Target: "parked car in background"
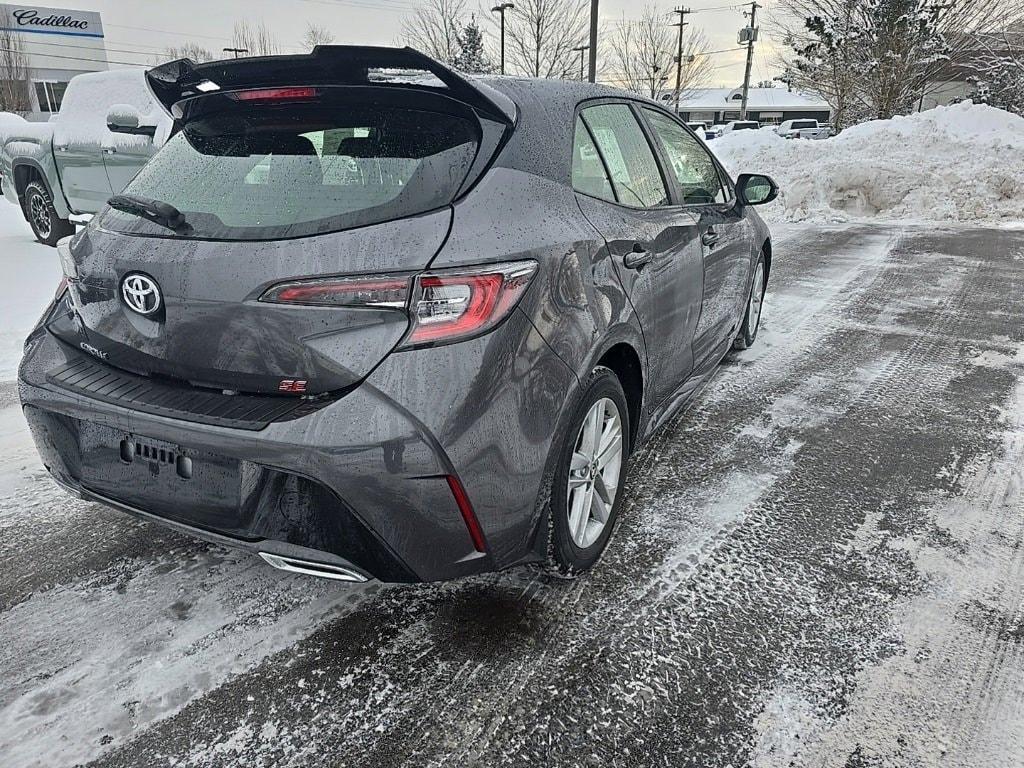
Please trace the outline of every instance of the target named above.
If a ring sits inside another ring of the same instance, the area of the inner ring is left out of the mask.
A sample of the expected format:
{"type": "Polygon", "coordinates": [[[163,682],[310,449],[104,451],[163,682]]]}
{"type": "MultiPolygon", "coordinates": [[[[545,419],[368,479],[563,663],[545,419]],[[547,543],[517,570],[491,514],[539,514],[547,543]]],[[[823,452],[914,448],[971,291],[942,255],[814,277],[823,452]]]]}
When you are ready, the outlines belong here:
{"type": "Polygon", "coordinates": [[[62,237],[74,233],[71,215],[96,213],[112,195],[121,191],[166,139],[171,125],[170,118],[153,97],[145,81],[145,70],[126,69],[83,74],[72,78],[64,95],[59,113],[48,123],[6,121],[1,125],[3,142],[0,152],[0,175],[3,179],[3,194],[12,203],[20,206],[39,242],[54,246],[62,237]]]}
{"type": "Polygon", "coordinates": [[[150,163],[78,235],[57,249],[68,281],[27,341],[18,379],[25,414],[48,471],[73,493],[196,535],[258,553],[274,567],[342,580],[431,581],[537,562],[568,576],[593,567],[608,543],[620,511],[630,455],[709,381],[727,350],[754,344],[773,257],[768,229],[753,207],[773,200],[778,187],[763,174],[734,179],[669,109],[615,88],[546,79],[468,78],[411,49],[318,46],[312,54],[164,65],[149,72],[153,92],[176,117],[178,130],[150,163]]]}
{"type": "Polygon", "coordinates": [[[714,124],[708,128],[705,135],[706,139],[714,139],[720,137],[723,133],[726,126],[725,124],[714,124]]]}
{"type": "Polygon", "coordinates": [[[707,127],[706,123],[702,122],[687,122],[687,126],[692,130],[699,136],[703,138],[707,131],[707,127]]]}
{"type": "Polygon", "coordinates": [[[818,121],[814,119],[795,119],[785,121],[776,128],[776,133],[784,138],[791,139],[797,139],[802,138],[819,140],[830,137],[830,130],[828,126],[819,125],[818,121]]]}
{"type": "Polygon", "coordinates": [[[758,130],[760,126],[759,122],[746,120],[748,121],[732,121],[726,124],[722,132],[724,134],[745,130],[758,130]]]}

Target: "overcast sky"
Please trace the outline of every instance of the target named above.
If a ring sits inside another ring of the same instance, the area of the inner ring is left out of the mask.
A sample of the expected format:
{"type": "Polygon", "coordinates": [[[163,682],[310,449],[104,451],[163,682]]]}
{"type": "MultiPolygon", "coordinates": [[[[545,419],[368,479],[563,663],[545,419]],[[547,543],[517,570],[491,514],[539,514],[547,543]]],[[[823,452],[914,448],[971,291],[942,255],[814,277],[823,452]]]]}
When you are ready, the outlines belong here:
{"type": "MultiPolygon", "coordinates": [[[[51,0],[47,6],[98,11],[102,14],[109,59],[113,62],[150,64],[153,55],[173,45],[195,42],[216,51],[230,44],[233,25],[237,20],[264,21],[273,28],[285,52],[300,52],[299,42],[309,21],[331,30],[338,43],[392,45],[398,37],[402,18],[417,6],[417,0],[65,0],[51,0]]],[[[708,36],[713,50],[735,48],[737,31],[744,23],[741,5],[728,5],[728,0],[691,0],[685,4],[696,12],[687,19],[708,36]]],[[[745,54],[740,49],[712,56],[715,66],[710,85],[734,87],[741,84],[745,54]]],[[[610,22],[639,17],[646,0],[600,0],[602,20],[610,22]]],[[[754,82],[777,74],[771,42],[762,26],[762,43],[756,48],[752,78],[754,82]]],[[[676,4],[671,2],[655,2],[654,6],[668,14],[676,4]]],[[[772,3],[762,0],[770,12],[772,3]]]]}

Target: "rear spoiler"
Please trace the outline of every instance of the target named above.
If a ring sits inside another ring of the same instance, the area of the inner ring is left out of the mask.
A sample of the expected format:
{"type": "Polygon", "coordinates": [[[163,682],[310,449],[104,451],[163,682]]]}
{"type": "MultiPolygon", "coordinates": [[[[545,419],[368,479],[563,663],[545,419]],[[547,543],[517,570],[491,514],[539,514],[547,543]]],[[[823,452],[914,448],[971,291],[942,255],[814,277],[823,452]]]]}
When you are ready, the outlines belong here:
{"type": "Polygon", "coordinates": [[[297,85],[394,85],[432,90],[445,94],[500,122],[511,124],[515,122],[516,106],[508,97],[483,83],[471,81],[440,62],[409,47],[316,46],[311,54],[230,59],[198,64],[188,58],[165,63],[146,72],[146,79],[155,96],[176,120],[183,116],[181,101],[212,92],[297,85]]]}

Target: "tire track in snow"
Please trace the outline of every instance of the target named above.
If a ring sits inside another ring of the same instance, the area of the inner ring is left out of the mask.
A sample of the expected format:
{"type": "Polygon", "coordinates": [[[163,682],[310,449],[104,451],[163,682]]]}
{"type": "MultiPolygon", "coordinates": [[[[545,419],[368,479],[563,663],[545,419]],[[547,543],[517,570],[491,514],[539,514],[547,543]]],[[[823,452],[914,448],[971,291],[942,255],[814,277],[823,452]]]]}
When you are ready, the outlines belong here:
{"type": "MultiPolygon", "coordinates": [[[[551,683],[546,675],[593,651],[595,643],[604,643],[623,622],[623,603],[641,612],[644,593],[629,586],[635,576],[655,570],[667,550],[701,549],[715,538],[698,529],[721,491],[719,478],[707,473],[713,493],[692,511],[693,533],[676,530],[674,536],[650,546],[648,525],[630,520],[655,502],[633,480],[632,501],[623,511],[625,524],[600,570],[582,583],[546,585],[540,597],[524,604],[513,597],[508,576],[397,592],[324,630],[259,671],[272,677],[265,685],[279,692],[276,704],[258,701],[239,710],[240,723],[218,724],[219,717],[245,683],[238,681],[196,703],[157,733],[122,751],[110,764],[125,764],[157,755],[175,743],[174,753],[187,756],[183,764],[226,763],[245,755],[298,765],[324,752],[339,761],[383,765],[399,764],[414,754],[421,764],[468,761],[505,729],[539,714],[533,704],[537,689],[551,683]],[[351,628],[370,624],[382,627],[381,643],[352,657],[335,638],[349,636],[351,628]],[[323,682],[297,685],[293,674],[281,671],[291,660],[317,658],[323,682]],[[484,638],[472,642],[456,631],[457,637],[473,646],[471,651],[451,647],[446,634],[454,622],[467,622],[484,638]],[[493,622],[502,634],[524,642],[525,648],[504,646],[485,622],[493,622]],[[483,606],[499,604],[508,615],[495,618],[483,606]],[[394,621],[412,621],[404,632],[394,634],[394,621]],[[458,725],[445,721],[455,711],[460,712],[458,725]],[[424,702],[447,702],[450,706],[424,706],[424,702]],[[373,694],[387,689],[386,702],[373,694]],[[331,701],[345,712],[332,711],[331,701]]],[[[849,247],[825,263],[823,255],[807,256],[844,279],[823,288],[841,304],[870,285],[869,269],[880,267],[891,237],[872,231],[848,237],[849,247]],[[864,241],[870,242],[869,257],[864,259],[864,241]]],[[[763,402],[755,399],[747,413],[736,413],[729,396],[720,394],[723,379],[752,378],[764,369],[758,385],[785,380],[787,390],[802,386],[802,376],[792,377],[788,363],[759,358],[752,365],[729,370],[707,390],[725,424],[704,426],[716,433],[710,440],[734,440],[748,421],[762,412],[763,402]]],[[[825,333],[825,323],[814,325],[808,312],[794,313],[809,330],[798,339],[809,347],[825,333]]],[[[644,452],[633,477],[647,477],[660,463],[658,448],[644,452]]],[[[792,269],[807,271],[813,267],[779,259],[778,275],[792,269]]],[[[683,562],[671,584],[676,584],[693,570],[695,564],[683,562]]],[[[665,447],[686,436],[658,438],[665,447]]],[[[700,458],[688,453],[679,460],[681,466],[700,458]]],[[[723,466],[728,465],[728,449],[723,444],[723,466]]],[[[673,478],[659,478],[660,486],[671,485],[673,478]]],[[[751,484],[752,501],[761,487],[751,484]]],[[[678,424],[661,434],[675,434],[678,424]]],[[[743,514],[739,504],[731,516],[743,514]]]]}
{"type": "MultiPolygon", "coordinates": [[[[889,551],[859,550],[857,515],[877,512],[877,522],[942,543],[911,483],[887,476],[920,452],[926,466],[950,465],[951,424],[963,432],[968,466],[993,421],[982,406],[973,417],[952,407],[948,392],[970,345],[1005,351],[1009,341],[992,342],[992,322],[975,322],[978,315],[997,311],[1020,324],[1005,273],[994,276],[978,258],[953,257],[915,231],[903,243],[875,230],[844,230],[815,237],[793,236],[803,250],[793,255],[779,242],[763,348],[730,360],[708,390],[643,453],[630,478],[631,496],[607,559],[591,577],[568,585],[525,571],[445,585],[381,590],[339,617],[303,609],[266,618],[236,645],[238,667],[227,668],[232,622],[192,645],[197,665],[212,662],[216,674],[153,718],[123,725],[104,707],[92,721],[59,697],[46,723],[51,735],[81,716],[87,727],[116,725],[114,744],[86,743],[104,766],[172,762],[181,765],[291,764],[413,765],[533,764],[725,765],[755,748],[754,721],[778,683],[799,687],[809,675],[836,677],[835,690],[814,691],[815,726],[832,723],[859,685],[857,670],[900,647],[888,619],[894,597],[921,588],[914,564],[889,551]],[[893,401],[921,402],[929,392],[940,402],[927,416],[944,427],[941,437],[922,451],[910,435],[928,422],[899,413],[893,401]],[[935,286],[917,287],[921,267],[953,270],[935,286]],[[298,628],[276,651],[256,639],[298,628]],[[907,431],[890,445],[879,434],[895,428],[907,431]],[[857,488],[858,471],[873,480],[869,489],[857,488]],[[829,509],[836,495],[843,509],[829,509]]],[[[137,568],[125,608],[132,621],[161,615],[170,586],[181,584],[172,556],[158,562],[169,574],[153,572],[151,555],[127,560],[115,553],[105,571],[137,568]],[[144,606],[145,590],[155,590],[155,607],[144,606]]],[[[278,584],[230,607],[224,585],[211,577],[207,588],[221,606],[209,612],[243,623],[290,591],[278,584]]],[[[76,576],[72,585],[34,594],[30,600],[55,608],[70,590],[95,601],[108,586],[76,576]]],[[[968,407],[997,397],[1006,380],[999,369],[967,383],[968,407]]],[[[245,581],[265,574],[238,560],[215,569],[245,581]]],[[[923,488],[956,488],[962,473],[937,482],[922,470],[911,475],[923,488]]],[[[166,697],[173,687],[157,675],[141,698],[166,697]]],[[[121,698],[111,677],[92,677],[93,686],[121,698]]],[[[71,753],[53,748],[49,764],[66,763],[71,753]]],[[[84,658],[67,654],[69,672],[80,669],[84,658]]],[[[17,629],[0,614],[0,633],[17,629]]],[[[964,248],[987,253],[992,243],[964,248]]],[[[60,656],[51,652],[48,674],[60,656]]],[[[180,635],[167,648],[179,652],[180,635]]]]}

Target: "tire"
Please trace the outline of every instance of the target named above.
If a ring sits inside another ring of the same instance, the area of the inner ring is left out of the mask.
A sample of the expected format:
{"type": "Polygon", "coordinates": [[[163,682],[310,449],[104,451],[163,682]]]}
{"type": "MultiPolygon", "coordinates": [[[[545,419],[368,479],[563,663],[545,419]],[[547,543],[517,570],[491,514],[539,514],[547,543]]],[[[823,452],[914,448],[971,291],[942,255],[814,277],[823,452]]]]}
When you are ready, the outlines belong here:
{"type": "Polygon", "coordinates": [[[750,289],[744,311],[743,319],[740,330],[733,344],[734,349],[743,350],[752,346],[756,339],[760,325],[767,279],[764,254],[761,253],[755,266],[750,289]]]}
{"type": "Polygon", "coordinates": [[[549,534],[547,568],[554,575],[571,578],[588,570],[599,560],[613,531],[618,515],[630,452],[630,428],[628,407],[623,389],[617,377],[610,369],[599,366],[588,376],[560,443],[548,496],[549,534]],[[587,445],[599,417],[601,434],[608,442],[604,454],[606,463],[595,463],[593,449],[587,445]],[[586,507],[588,488],[591,494],[590,506],[586,507]],[[584,456],[592,460],[584,464],[584,456]],[[616,444],[615,429],[619,432],[616,444]]]}
{"type": "Polygon", "coordinates": [[[51,196],[45,185],[39,181],[32,181],[27,185],[24,196],[24,212],[36,238],[40,242],[54,248],[59,240],[75,232],[75,226],[70,221],[60,218],[53,205],[51,196]]]}

